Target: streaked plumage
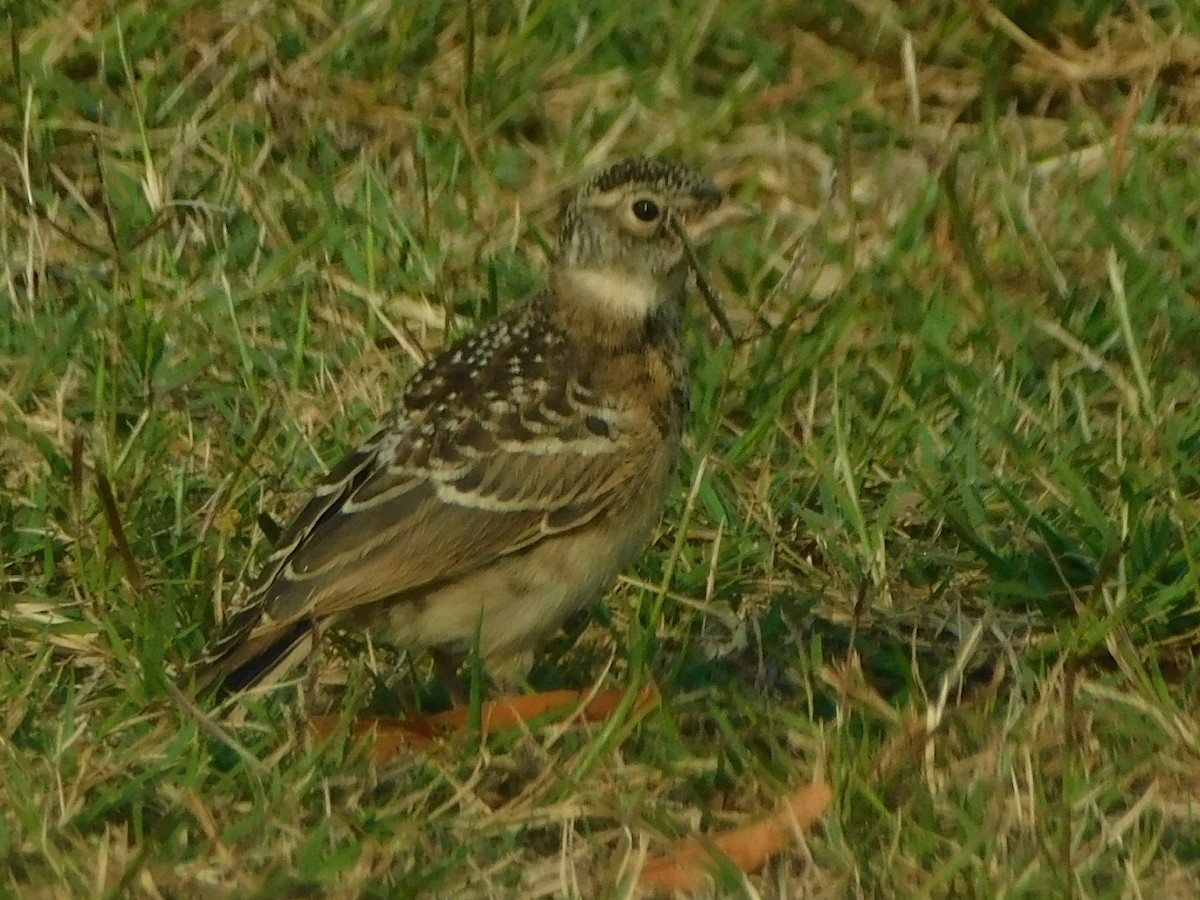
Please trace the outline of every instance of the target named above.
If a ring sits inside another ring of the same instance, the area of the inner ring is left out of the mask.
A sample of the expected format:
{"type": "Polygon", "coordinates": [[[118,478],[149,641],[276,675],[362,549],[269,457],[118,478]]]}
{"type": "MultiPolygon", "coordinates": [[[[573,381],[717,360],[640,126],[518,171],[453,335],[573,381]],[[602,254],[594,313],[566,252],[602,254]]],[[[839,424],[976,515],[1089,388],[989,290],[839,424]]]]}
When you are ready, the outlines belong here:
{"type": "Polygon", "coordinates": [[[283,673],[327,624],[371,627],[406,646],[464,651],[478,638],[485,657],[495,661],[529,647],[576,611],[599,599],[643,547],[662,509],[678,453],[687,401],[687,378],[682,346],[683,302],[689,264],[680,230],[697,240],[741,214],[710,182],[678,163],[636,157],[607,168],[570,197],[560,216],[559,248],[547,290],[441,352],[413,376],[384,426],[332,470],[284,532],[249,592],[249,598],[186,679],[200,692],[217,685],[236,691],[283,673]]]}

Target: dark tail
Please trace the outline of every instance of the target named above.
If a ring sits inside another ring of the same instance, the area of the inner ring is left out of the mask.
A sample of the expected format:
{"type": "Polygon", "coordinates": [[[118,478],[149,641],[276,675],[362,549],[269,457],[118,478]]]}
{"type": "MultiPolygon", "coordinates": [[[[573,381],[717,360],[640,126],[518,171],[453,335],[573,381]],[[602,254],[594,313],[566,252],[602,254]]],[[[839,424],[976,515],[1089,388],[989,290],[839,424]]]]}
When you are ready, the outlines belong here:
{"type": "Polygon", "coordinates": [[[281,630],[249,636],[241,633],[235,628],[215,644],[207,655],[186,671],[180,679],[180,687],[198,697],[213,696],[221,698],[238,693],[259,684],[273,675],[285,673],[293,662],[293,654],[304,641],[314,638],[312,623],[306,620],[286,624],[281,630]]]}

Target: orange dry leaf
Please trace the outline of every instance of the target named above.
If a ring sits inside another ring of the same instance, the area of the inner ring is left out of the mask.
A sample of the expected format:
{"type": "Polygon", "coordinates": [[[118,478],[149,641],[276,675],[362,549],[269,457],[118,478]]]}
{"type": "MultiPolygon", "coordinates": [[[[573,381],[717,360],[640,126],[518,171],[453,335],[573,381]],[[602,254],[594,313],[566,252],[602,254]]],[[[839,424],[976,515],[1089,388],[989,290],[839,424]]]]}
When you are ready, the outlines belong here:
{"type": "Polygon", "coordinates": [[[823,815],[831,800],[830,787],[818,781],[800,788],[787,797],[769,816],[733,830],[703,839],[687,838],[678,843],[666,854],[649,860],[639,875],[638,887],[647,891],[694,891],[704,887],[714,858],[719,855],[726,857],[742,872],[754,871],[787,846],[794,831],[806,831],[823,815]]]}
{"type": "MultiPolygon", "coordinates": [[[[437,739],[464,731],[468,727],[469,710],[459,707],[438,714],[410,719],[386,717],[361,717],[352,724],[351,731],[354,739],[371,734],[370,758],[376,762],[381,762],[396,754],[403,747],[427,747],[437,739]]],[[[550,714],[564,715],[574,710],[585,694],[578,691],[560,690],[528,695],[515,695],[484,703],[482,707],[482,731],[486,735],[550,714]]],[[[609,689],[597,694],[579,710],[583,721],[599,721],[609,717],[619,704],[624,691],[609,689]]],[[[312,716],[309,721],[310,728],[320,738],[327,738],[336,731],[340,719],[336,716],[312,716]]],[[[634,709],[640,712],[658,703],[660,696],[656,686],[650,685],[637,694],[634,709]]]]}

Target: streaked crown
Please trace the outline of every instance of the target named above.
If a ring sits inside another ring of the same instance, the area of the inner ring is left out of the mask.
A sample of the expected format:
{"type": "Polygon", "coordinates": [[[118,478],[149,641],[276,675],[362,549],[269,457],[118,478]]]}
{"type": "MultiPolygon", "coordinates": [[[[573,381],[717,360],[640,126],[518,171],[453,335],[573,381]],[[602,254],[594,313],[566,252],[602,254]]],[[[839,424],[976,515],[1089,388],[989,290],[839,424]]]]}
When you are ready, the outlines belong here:
{"type": "Polygon", "coordinates": [[[704,238],[717,223],[709,224],[707,220],[726,205],[725,195],[709,180],[686,165],[673,160],[647,157],[632,157],[621,160],[592,177],[568,199],[561,212],[559,238],[559,264],[584,267],[612,266],[629,270],[631,274],[662,278],[683,261],[685,251],[681,229],[693,240],[704,238]]]}

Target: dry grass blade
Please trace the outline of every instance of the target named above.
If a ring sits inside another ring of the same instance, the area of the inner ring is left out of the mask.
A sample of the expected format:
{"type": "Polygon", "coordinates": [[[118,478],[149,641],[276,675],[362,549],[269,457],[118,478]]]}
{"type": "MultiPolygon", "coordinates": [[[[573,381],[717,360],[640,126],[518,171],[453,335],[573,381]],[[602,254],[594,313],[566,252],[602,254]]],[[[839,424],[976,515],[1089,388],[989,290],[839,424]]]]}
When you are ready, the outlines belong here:
{"type": "Polygon", "coordinates": [[[732,342],[736,343],[737,339],[724,308],[723,300],[708,279],[694,246],[688,237],[684,228],[676,222],[673,226],[683,245],[698,288],[705,303],[721,329],[732,342]]]}

